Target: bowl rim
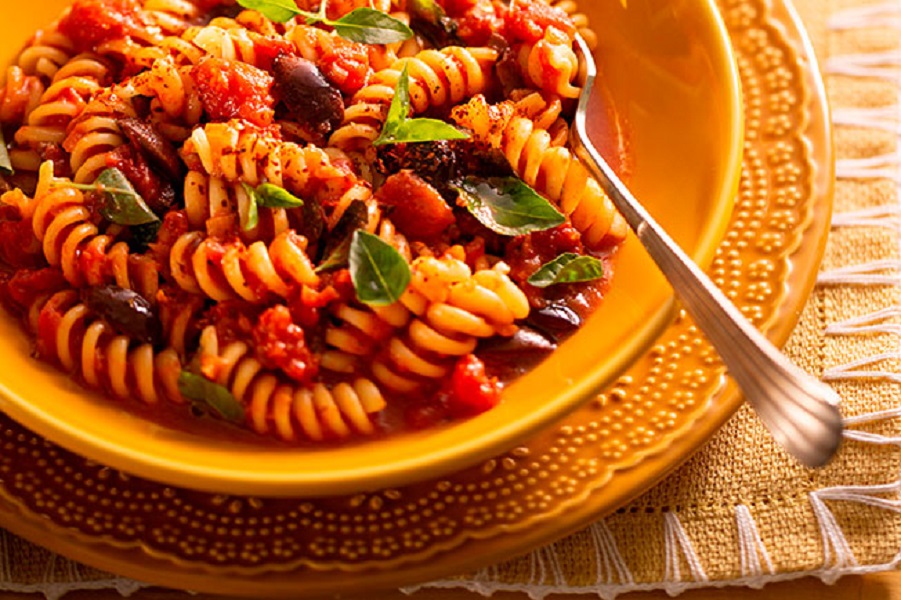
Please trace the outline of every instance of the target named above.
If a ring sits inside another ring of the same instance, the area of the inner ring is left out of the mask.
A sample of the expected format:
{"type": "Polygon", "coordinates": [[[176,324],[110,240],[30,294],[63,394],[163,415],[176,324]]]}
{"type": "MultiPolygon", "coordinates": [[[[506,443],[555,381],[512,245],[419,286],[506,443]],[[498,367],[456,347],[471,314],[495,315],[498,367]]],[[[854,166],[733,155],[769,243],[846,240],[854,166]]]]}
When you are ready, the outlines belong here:
{"type": "MultiPolygon", "coordinates": [[[[554,401],[518,420],[496,429],[490,439],[460,436],[453,446],[438,446],[428,453],[403,456],[386,463],[322,471],[285,469],[278,471],[217,467],[205,462],[197,463],[148,452],[146,448],[128,446],[84,432],[67,419],[64,411],[45,410],[21,399],[0,379],[0,409],[39,434],[62,446],[126,472],[190,489],[270,496],[317,496],[353,493],[421,481],[499,454],[544,428],[580,405],[606,383],[611,381],[648,348],[675,315],[675,298],[671,295],[631,338],[631,342],[605,358],[604,367],[588,374],[562,392],[554,401]]],[[[703,268],[709,265],[727,228],[734,198],[740,181],[743,140],[743,117],[740,81],[727,30],[714,0],[703,0],[697,3],[713,39],[719,40],[718,47],[710,50],[717,72],[725,75],[730,117],[726,126],[728,139],[734,140],[723,163],[726,176],[717,202],[712,204],[719,213],[711,218],[691,255],[703,268]]],[[[253,453],[263,460],[273,452],[285,452],[284,447],[261,447],[253,453]]],[[[351,443],[346,448],[361,448],[351,443]]],[[[82,393],[97,393],[82,389],[82,393]]]]}

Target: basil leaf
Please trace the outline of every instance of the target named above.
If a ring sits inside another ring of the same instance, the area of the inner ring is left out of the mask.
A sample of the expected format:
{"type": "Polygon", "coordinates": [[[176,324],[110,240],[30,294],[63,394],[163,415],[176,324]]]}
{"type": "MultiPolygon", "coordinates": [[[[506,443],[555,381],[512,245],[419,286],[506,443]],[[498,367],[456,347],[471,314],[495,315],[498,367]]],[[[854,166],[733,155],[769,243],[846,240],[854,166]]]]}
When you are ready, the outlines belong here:
{"type": "Polygon", "coordinates": [[[243,405],[237,401],[228,389],[202,376],[184,370],[179,375],[178,384],[180,392],[186,397],[199,402],[211,408],[217,414],[228,421],[239,423],[245,421],[245,411],[243,405]]]}
{"type": "Polygon", "coordinates": [[[408,65],[405,63],[395,87],[395,93],[389,106],[389,108],[383,128],[379,136],[373,143],[375,146],[389,143],[388,138],[393,135],[398,125],[409,118],[411,107],[409,92],[409,84],[408,65]]]}
{"type": "Polygon", "coordinates": [[[420,18],[432,24],[438,24],[440,20],[445,14],[444,10],[433,0],[408,0],[407,4],[407,8],[413,16],[420,18]]]}
{"type": "Polygon", "coordinates": [[[269,183],[263,183],[255,189],[257,196],[257,202],[259,206],[270,208],[295,208],[303,206],[304,202],[283,188],[269,183]]]}
{"type": "Polygon", "coordinates": [[[439,120],[423,118],[410,119],[411,104],[409,94],[409,80],[408,67],[405,63],[397,83],[396,87],[383,128],[378,138],[372,142],[376,146],[396,143],[421,142],[460,139],[468,139],[469,135],[449,124],[439,120]]]}
{"type": "Polygon", "coordinates": [[[260,12],[263,16],[272,21],[279,23],[284,23],[299,15],[305,14],[305,11],[299,10],[294,0],[237,0],[237,3],[242,7],[260,12]]]}
{"type": "Polygon", "coordinates": [[[258,209],[259,199],[256,189],[245,182],[242,182],[242,187],[248,198],[248,204],[246,212],[239,211],[239,219],[240,225],[243,231],[250,231],[256,228],[259,222],[259,213],[258,209]]]}
{"type": "Polygon", "coordinates": [[[389,44],[406,40],[413,36],[413,32],[407,25],[395,18],[381,11],[372,8],[364,7],[353,10],[335,22],[329,22],[334,28],[337,34],[350,41],[368,44],[389,44]]]}
{"type": "Polygon", "coordinates": [[[410,143],[446,140],[469,139],[469,135],[448,123],[436,119],[424,118],[403,120],[391,132],[375,141],[373,145],[380,145],[392,143],[410,143]]]}
{"type": "Polygon", "coordinates": [[[464,45],[457,35],[458,26],[456,22],[447,16],[443,8],[433,0],[407,0],[407,9],[411,16],[411,27],[435,47],[440,49],[451,45],[464,45]]]}
{"type": "Polygon", "coordinates": [[[347,237],[342,240],[314,270],[315,273],[319,274],[343,268],[348,265],[352,237],[347,237]]]}
{"type": "Polygon", "coordinates": [[[103,194],[104,204],[100,209],[101,215],[111,222],[122,225],[141,225],[160,220],[147,205],[122,172],[115,168],[109,168],[102,172],[91,187],[103,194]]]}
{"type": "Polygon", "coordinates": [[[467,209],[485,226],[495,232],[503,235],[514,236],[553,228],[565,222],[565,217],[549,202],[519,178],[511,177],[482,179],[468,176],[459,186],[454,186],[464,201],[467,209]]]}
{"type": "Polygon", "coordinates": [[[353,236],[350,247],[349,256],[350,274],[359,300],[364,303],[376,306],[388,305],[399,300],[409,284],[411,277],[409,265],[396,249],[376,236],[363,230],[357,230],[353,236]]]}
{"type": "Polygon", "coordinates": [[[565,253],[543,265],[527,279],[528,283],[536,287],[543,288],[558,284],[589,281],[602,278],[604,274],[603,263],[598,259],[590,256],[573,253],[565,253]]]}
{"type": "Polygon", "coordinates": [[[161,221],[156,221],[141,225],[133,226],[130,229],[131,236],[127,241],[130,251],[136,253],[142,253],[146,251],[151,243],[154,243],[157,239],[162,223],[161,221]]]}
{"type": "Polygon", "coordinates": [[[14,170],[12,166],[4,136],[2,130],[0,130],[0,173],[10,175],[14,173],[14,170]]]}
{"type": "Polygon", "coordinates": [[[345,267],[348,263],[350,246],[354,232],[364,227],[369,219],[368,209],[365,203],[359,200],[355,200],[347,208],[332,231],[328,241],[325,246],[323,252],[327,258],[314,270],[318,273],[345,267]]]}

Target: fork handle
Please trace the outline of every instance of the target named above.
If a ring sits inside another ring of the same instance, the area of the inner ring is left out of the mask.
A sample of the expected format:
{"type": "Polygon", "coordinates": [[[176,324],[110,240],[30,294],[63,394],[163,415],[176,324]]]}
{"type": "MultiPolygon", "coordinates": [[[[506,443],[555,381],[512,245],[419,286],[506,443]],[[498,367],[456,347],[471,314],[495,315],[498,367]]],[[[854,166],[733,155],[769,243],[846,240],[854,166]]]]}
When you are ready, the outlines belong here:
{"type": "Polygon", "coordinates": [[[638,202],[593,146],[583,141],[588,138],[582,122],[582,129],[573,136],[576,152],[613,202],[679,296],[686,310],[720,355],[732,377],[775,439],[802,463],[810,467],[821,466],[831,458],[840,443],[843,425],[838,406],[840,398],[832,388],[796,366],[755,328],[638,202]]]}

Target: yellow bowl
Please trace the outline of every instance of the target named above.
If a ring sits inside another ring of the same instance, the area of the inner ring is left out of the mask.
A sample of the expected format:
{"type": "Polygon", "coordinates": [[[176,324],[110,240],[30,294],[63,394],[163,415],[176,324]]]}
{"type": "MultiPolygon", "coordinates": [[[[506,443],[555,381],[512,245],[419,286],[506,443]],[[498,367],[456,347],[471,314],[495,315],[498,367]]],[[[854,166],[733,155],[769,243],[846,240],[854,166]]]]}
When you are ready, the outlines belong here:
{"type": "MultiPolygon", "coordinates": [[[[476,418],[446,426],[334,447],[285,447],[199,421],[192,423],[170,415],[163,418],[135,402],[127,405],[79,388],[63,374],[31,358],[31,344],[16,322],[6,314],[0,315],[0,408],[27,427],[66,448],[123,471],[178,486],[227,493],[282,496],[334,495],[394,486],[436,477],[502,452],[567,414],[619,374],[652,343],[673,316],[673,294],[635,238],[629,238],[620,252],[612,288],[599,310],[545,362],[507,388],[500,406],[476,418]]],[[[739,81],[726,32],[712,0],[641,0],[590,2],[582,2],[600,39],[597,55],[605,95],[621,134],[601,143],[607,150],[626,149],[629,182],[634,192],[698,263],[708,265],[726,227],[740,174],[742,115],[739,81]]],[[[48,0],[22,9],[5,9],[0,26],[0,52],[11,60],[32,31],[55,18],[67,0],[48,0]]]]}

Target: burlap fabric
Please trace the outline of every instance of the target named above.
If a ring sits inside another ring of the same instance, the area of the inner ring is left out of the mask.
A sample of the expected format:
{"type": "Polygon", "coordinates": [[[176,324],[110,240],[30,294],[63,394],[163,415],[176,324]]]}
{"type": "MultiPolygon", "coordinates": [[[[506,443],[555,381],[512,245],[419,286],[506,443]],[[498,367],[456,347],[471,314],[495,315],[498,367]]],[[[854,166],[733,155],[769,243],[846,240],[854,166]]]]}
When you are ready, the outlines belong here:
{"type": "MultiPolygon", "coordinates": [[[[895,568],[901,559],[901,311],[898,288],[901,283],[901,205],[897,196],[901,167],[897,145],[901,116],[898,104],[901,54],[901,0],[885,3],[856,0],[800,0],[795,3],[811,37],[823,71],[833,115],[838,163],[833,225],[818,284],[786,349],[801,366],[833,383],[842,396],[848,431],[842,451],[829,467],[812,472],[798,467],[773,444],[750,410],[742,409],[700,453],[650,492],[596,525],[525,557],[429,585],[478,591],[521,590],[536,598],[551,592],[594,593],[608,598],[629,590],[663,588],[673,592],[706,585],[760,585],[768,581],[815,574],[830,582],[844,574],[895,568]]],[[[143,585],[75,564],[0,531],[0,590],[41,591],[54,598],[71,589],[115,588],[126,594],[143,585]]]]}

